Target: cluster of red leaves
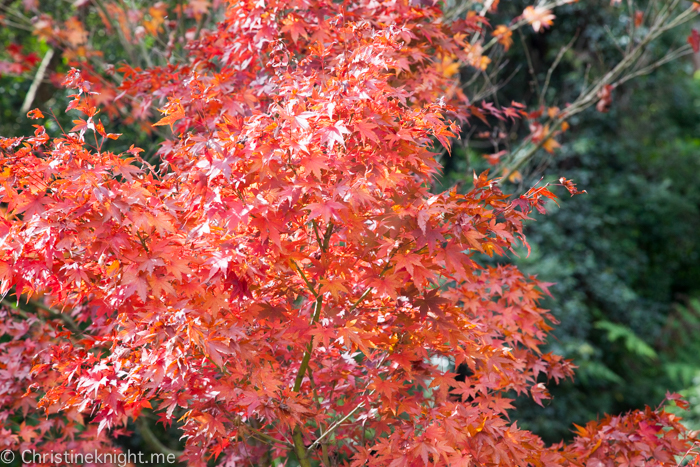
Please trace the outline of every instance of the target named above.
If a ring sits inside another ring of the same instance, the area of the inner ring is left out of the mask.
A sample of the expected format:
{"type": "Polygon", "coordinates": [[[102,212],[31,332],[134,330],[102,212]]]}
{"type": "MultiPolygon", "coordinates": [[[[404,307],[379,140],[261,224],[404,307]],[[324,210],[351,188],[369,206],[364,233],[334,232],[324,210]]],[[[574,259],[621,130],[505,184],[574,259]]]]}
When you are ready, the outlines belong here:
{"type": "Polygon", "coordinates": [[[0,450],[11,449],[39,449],[44,453],[82,452],[118,452],[119,447],[114,445],[112,436],[120,434],[123,430],[110,433],[105,431],[99,432],[97,425],[86,423],[85,417],[76,405],[61,412],[61,416],[56,416],[57,406],[51,409],[47,415],[38,418],[33,416],[44,411],[38,409],[39,400],[30,392],[39,387],[44,391],[61,382],[63,367],[56,364],[62,353],[71,349],[60,344],[68,337],[67,333],[58,330],[56,324],[44,319],[11,310],[0,310],[0,334],[6,338],[0,346],[0,444],[0,450]],[[17,416],[21,416],[22,422],[16,423],[17,416]]]}
{"type": "Polygon", "coordinates": [[[257,459],[270,448],[277,457],[294,450],[303,465],[311,458],[351,459],[352,465],[600,465],[673,465],[672,457],[689,447],[681,425],[663,410],[638,412],[589,425],[571,445],[551,447],[507,419],[510,392],[528,393],[538,402],[549,396],[542,381],[572,376],[571,363],[540,351],[554,318],[537,304],[547,286],[511,267],[483,268],[473,260],[473,253],[504,255],[523,237],[523,222],[555,196],[543,185],[511,201],[485,173],[475,178],[472,192],[431,194],[428,188],[439,167],[430,148],[435,138],[447,147],[458,128],[445,117],[467,118],[473,111],[455,88],[453,78],[437,69],[429,57],[465,55],[465,38],[481,28],[472,16],[446,27],[437,7],[398,2],[277,1],[232,3],[217,32],[192,45],[193,60],[186,66],[127,71],[123,91],[167,101],[160,124],[172,126],[180,135],[162,146],[163,165],[157,169],[141,161],[138,147],[117,155],[103,148],[110,138],[97,118],[91,87],[74,69],[65,84],[78,90],[70,107],[84,114],[72,131],[52,139],[39,124],[33,138],[0,139],[0,199],[7,205],[0,222],[0,294],[44,295],[45,304],[70,311],[79,329],[57,328],[53,319],[7,323],[3,331],[24,336],[0,345],[3,395],[0,414],[6,419],[46,408],[54,437],[21,434],[45,430],[29,420],[8,438],[10,447],[91,448],[153,406],[167,424],[178,410],[187,444],[184,461],[201,466],[208,454],[257,459]],[[463,383],[434,362],[437,358],[468,366],[470,373],[463,383]],[[439,98],[443,95],[460,107],[450,108],[439,98]],[[19,378],[7,369],[23,368],[19,378]]]}
{"type": "MultiPolygon", "coordinates": [[[[576,439],[564,449],[564,455],[575,464],[583,456],[586,460],[586,467],[640,466],[657,465],[678,465],[675,456],[682,456],[688,449],[688,443],[682,438],[685,429],[676,416],[647,407],[644,411],[636,411],[623,416],[605,416],[602,420],[589,422],[585,427],[576,426],[576,439]]],[[[687,403],[674,394],[667,394],[667,401],[673,400],[683,408],[687,408],[687,403]]]]}
{"type": "Polygon", "coordinates": [[[8,60],[0,60],[0,76],[5,75],[3,74],[17,75],[29,70],[39,62],[39,57],[33,52],[26,54],[20,45],[12,43],[5,48],[5,52],[7,55],[8,60]]]}

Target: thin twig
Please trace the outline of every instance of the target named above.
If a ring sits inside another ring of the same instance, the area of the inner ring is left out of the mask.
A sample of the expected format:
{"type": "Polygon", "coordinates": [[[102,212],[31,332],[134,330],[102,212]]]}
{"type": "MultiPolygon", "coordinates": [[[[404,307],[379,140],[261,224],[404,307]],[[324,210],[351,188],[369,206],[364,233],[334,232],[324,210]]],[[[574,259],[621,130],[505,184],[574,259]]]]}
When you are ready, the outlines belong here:
{"type": "Polygon", "coordinates": [[[336,422],[330,427],[313,442],[307,449],[310,453],[323,439],[329,435],[336,429],[356,412],[366,404],[362,402],[342,418],[336,422]]]}
{"type": "Polygon", "coordinates": [[[281,444],[287,447],[292,447],[292,444],[286,441],[275,438],[248,425],[243,424],[238,427],[243,431],[246,432],[253,437],[258,437],[258,440],[263,442],[281,444]]]}
{"type": "Polygon", "coordinates": [[[539,87],[539,84],[529,50],[525,41],[524,35],[523,35],[521,30],[518,30],[519,36],[521,40],[525,54],[528,65],[529,71],[532,77],[532,87],[538,95],[541,100],[541,95],[539,87]]]}
{"type": "Polygon", "coordinates": [[[570,50],[579,35],[580,31],[577,31],[571,41],[564,47],[560,50],[555,59],[552,65],[549,69],[542,90],[540,94],[540,107],[543,107],[545,103],[546,93],[553,73],[556,68],[567,51],[570,50]]]}

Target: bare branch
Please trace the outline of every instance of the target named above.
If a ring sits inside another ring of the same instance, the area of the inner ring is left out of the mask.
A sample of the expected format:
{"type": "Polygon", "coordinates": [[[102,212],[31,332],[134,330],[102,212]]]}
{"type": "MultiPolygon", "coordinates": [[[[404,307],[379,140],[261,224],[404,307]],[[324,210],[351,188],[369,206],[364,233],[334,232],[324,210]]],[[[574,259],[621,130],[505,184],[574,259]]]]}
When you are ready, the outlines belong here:
{"type": "Polygon", "coordinates": [[[567,51],[570,50],[579,35],[579,31],[577,31],[575,35],[568,44],[559,51],[552,65],[549,69],[541,92],[540,93],[540,105],[541,107],[545,105],[545,99],[547,90],[553,73],[556,68],[567,51]]]}
{"type": "Polygon", "coordinates": [[[365,403],[361,402],[352,410],[342,418],[329,427],[326,431],[322,434],[308,447],[307,451],[312,451],[323,439],[329,435],[353,415],[361,408],[364,407],[365,403]]]}

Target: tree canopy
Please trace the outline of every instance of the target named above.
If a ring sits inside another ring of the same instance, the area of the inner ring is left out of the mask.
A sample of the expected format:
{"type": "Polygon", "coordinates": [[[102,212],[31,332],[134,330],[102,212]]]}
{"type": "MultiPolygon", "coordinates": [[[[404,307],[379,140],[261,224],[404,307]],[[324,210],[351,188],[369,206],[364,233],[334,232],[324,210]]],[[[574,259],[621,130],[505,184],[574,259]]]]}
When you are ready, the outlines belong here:
{"type": "MultiPolygon", "coordinates": [[[[542,348],[556,318],[540,305],[549,285],[511,265],[490,265],[479,257],[501,257],[527,243],[522,225],[559,193],[580,194],[574,182],[538,183],[511,197],[487,171],[473,175],[473,188],[463,193],[455,187],[434,193],[442,153],[471,121],[528,124],[529,131],[516,151],[504,151],[501,171],[511,179],[539,148],[553,150],[573,117],[591,105],[607,111],[613,89],[640,73],[633,67],[655,39],[698,13],[674,0],[654,14],[650,25],[611,70],[600,74],[570,107],[527,110],[523,103],[499,104],[488,84],[480,98],[460,79],[460,65],[484,72],[496,56],[510,47],[512,33],[526,26],[538,32],[552,26],[554,8],[571,2],[529,5],[506,25],[488,29],[487,15],[499,2],[485,2],[458,12],[425,2],[280,1],[230,3],[210,33],[195,21],[185,60],[123,67],[117,89],[145,119],[154,100],[164,116],[153,125],[172,129],[152,160],[105,125],[99,112],[101,93],[113,88],[74,67],[65,76],[73,125],[52,135],[41,108],[28,112],[37,123],[33,137],[0,138],[0,198],[2,202],[0,291],[6,298],[1,341],[3,446],[11,449],[110,450],[129,424],[153,411],[165,425],[178,421],[186,442],[181,461],[200,466],[210,459],[266,464],[292,458],[303,467],[314,465],[672,465],[693,446],[694,437],[664,405],[606,417],[578,427],[572,442],[549,445],[508,418],[512,393],[524,394],[539,404],[550,395],[545,384],[573,377],[573,363],[542,348]],[[453,370],[467,367],[460,381],[453,370]]],[[[667,394],[666,401],[686,407],[679,395],[667,394]]],[[[495,133],[496,146],[508,138],[495,133]]]]}

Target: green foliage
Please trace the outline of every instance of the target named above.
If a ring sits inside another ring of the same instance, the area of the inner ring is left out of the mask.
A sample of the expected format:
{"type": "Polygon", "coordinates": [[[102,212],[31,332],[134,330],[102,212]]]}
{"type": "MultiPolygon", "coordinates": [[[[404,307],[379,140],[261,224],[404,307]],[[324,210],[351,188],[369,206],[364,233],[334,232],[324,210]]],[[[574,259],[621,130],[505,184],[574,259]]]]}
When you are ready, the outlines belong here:
{"type": "Polygon", "coordinates": [[[622,412],[662,398],[665,391],[682,389],[700,368],[700,362],[694,357],[700,348],[686,331],[698,316],[679,305],[700,294],[700,238],[695,234],[700,226],[700,193],[695,182],[700,164],[700,147],[695,124],[700,116],[697,84],[689,80],[687,67],[676,67],[623,92],[617,108],[608,115],[589,113],[577,126],[574,144],[564,144],[557,163],[548,168],[545,177],[562,176],[576,180],[590,195],[561,201],[561,209],[531,226],[530,237],[537,248],[531,257],[515,260],[545,281],[557,283],[550,290],[557,299],[546,304],[560,321],[552,348],[578,363],[577,381],[553,389],[554,398],[545,415],[536,418],[529,404],[522,403],[517,417],[551,441],[569,436],[566,424],[585,420],[602,412],[622,412]]]}
{"type": "Polygon", "coordinates": [[[643,340],[638,337],[629,327],[608,321],[603,320],[595,323],[594,328],[603,330],[607,332],[607,337],[610,342],[614,342],[618,340],[623,341],[626,349],[630,354],[651,360],[658,358],[657,352],[643,340]]]}
{"type": "MultiPolygon", "coordinates": [[[[514,263],[543,281],[555,283],[550,289],[552,296],[545,304],[559,321],[548,349],[573,360],[578,367],[574,381],[552,387],[553,400],[543,409],[521,398],[512,416],[524,427],[533,430],[550,442],[571,438],[570,423],[580,424],[603,413],[619,413],[661,400],[667,390],[679,390],[696,382],[686,395],[700,403],[700,370],[698,329],[700,311],[694,298],[700,296],[700,186],[697,182],[700,166],[700,83],[693,79],[692,60],[684,59],[614,90],[612,108],[606,115],[591,109],[570,121],[572,128],[559,139],[563,146],[552,155],[542,151],[524,172],[524,180],[516,187],[504,180],[504,191],[514,191],[538,181],[553,181],[562,176],[573,180],[589,194],[563,199],[527,230],[533,253],[511,258],[514,263]]],[[[589,67],[592,76],[619,57],[620,38],[629,18],[609,15],[609,2],[581,2],[557,10],[557,27],[544,34],[517,36],[503,75],[515,73],[506,91],[498,94],[501,102],[524,98],[513,93],[529,88],[529,105],[540,100],[531,82],[543,82],[558,52],[570,42],[573,30],[579,36],[552,74],[546,105],[564,106],[577,97],[583,70],[589,67]]],[[[446,163],[442,186],[449,186],[489,167],[482,156],[496,151],[492,146],[477,139],[465,142],[446,163]]],[[[657,53],[684,42],[687,31],[667,36],[656,48],[657,53]]],[[[472,134],[491,130],[485,127],[472,130],[472,134]]],[[[513,2],[512,9],[522,8],[518,2],[513,2]]]]}

